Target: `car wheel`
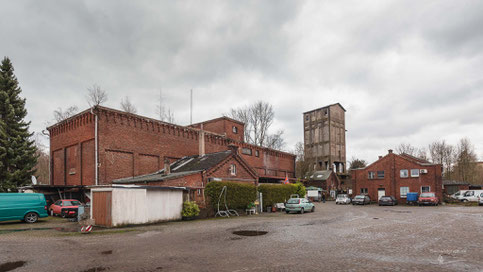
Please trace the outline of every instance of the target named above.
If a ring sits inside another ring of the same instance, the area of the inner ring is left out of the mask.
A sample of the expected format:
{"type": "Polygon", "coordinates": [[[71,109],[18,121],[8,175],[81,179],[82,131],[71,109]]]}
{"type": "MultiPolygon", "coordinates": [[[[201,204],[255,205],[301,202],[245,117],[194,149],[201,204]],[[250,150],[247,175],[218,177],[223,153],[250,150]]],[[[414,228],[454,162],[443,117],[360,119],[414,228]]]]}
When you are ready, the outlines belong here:
{"type": "Polygon", "coordinates": [[[301,208],[300,213],[303,214],[304,214],[304,208],[301,208]]]}
{"type": "Polygon", "coordinates": [[[463,199],[462,202],[468,202],[468,200],[467,199],[463,199]]]}
{"type": "Polygon", "coordinates": [[[312,214],[315,210],[315,206],[313,206],[311,210],[312,214]]]}
{"type": "Polygon", "coordinates": [[[25,214],[24,221],[27,223],[31,223],[29,224],[37,222],[38,218],[38,215],[36,213],[32,212],[25,214]]]}

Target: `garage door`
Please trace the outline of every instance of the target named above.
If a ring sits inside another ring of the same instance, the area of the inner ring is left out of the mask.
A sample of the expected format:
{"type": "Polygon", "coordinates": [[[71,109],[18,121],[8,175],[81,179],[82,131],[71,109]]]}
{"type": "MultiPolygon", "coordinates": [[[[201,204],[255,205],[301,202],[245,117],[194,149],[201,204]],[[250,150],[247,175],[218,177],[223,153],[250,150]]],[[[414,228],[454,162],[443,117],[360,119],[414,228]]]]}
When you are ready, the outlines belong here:
{"type": "Polygon", "coordinates": [[[101,226],[108,226],[108,227],[112,225],[112,219],[111,215],[112,207],[112,191],[102,191],[98,192],[93,192],[93,203],[92,210],[93,214],[92,218],[95,220],[95,224],[101,226]]]}

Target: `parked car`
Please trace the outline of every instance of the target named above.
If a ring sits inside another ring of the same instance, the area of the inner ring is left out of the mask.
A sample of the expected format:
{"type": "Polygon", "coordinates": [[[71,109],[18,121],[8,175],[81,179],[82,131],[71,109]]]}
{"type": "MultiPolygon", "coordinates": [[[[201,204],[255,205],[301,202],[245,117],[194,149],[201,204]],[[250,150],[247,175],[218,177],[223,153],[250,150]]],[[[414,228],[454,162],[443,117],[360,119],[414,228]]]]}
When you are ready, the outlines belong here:
{"type": "Polygon", "coordinates": [[[33,193],[0,193],[0,221],[18,220],[22,220],[28,223],[33,223],[37,222],[39,218],[48,217],[46,200],[43,194],[33,193]]]}
{"type": "Polygon", "coordinates": [[[478,201],[478,197],[482,192],[483,194],[483,190],[467,190],[465,193],[460,196],[459,200],[460,200],[463,202],[476,202],[478,201]]]}
{"type": "Polygon", "coordinates": [[[79,201],[74,199],[67,199],[63,200],[59,200],[52,204],[49,209],[51,214],[54,215],[65,217],[75,217],[77,214],[78,207],[82,205],[83,204],[79,201]]]}
{"type": "Polygon", "coordinates": [[[461,198],[467,190],[461,190],[454,193],[455,194],[450,195],[450,198],[458,200],[461,200],[461,198]]]}
{"type": "Polygon", "coordinates": [[[314,212],[315,210],[315,205],[311,202],[308,200],[304,198],[290,198],[285,205],[285,210],[287,214],[291,212],[300,212],[302,215],[305,211],[309,211],[314,212]]]}
{"type": "Polygon", "coordinates": [[[479,206],[483,206],[483,193],[481,193],[478,197],[478,204],[479,206]]]}
{"type": "Polygon", "coordinates": [[[397,199],[393,196],[382,196],[379,200],[378,202],[379,206],[393,206],[398,204],[398,203],[397,199]]]}
{"type": "Polygon", "coordinates": [[[419,206],[424,205],[432,205],[437,206],[439,202],[439,199],[436,197],[434,192],[424,192],[426,193],[421,193],[421,194],[418,199],[418,204],[419,206]]]}
{"type": "Polygon", "coordinates": [[[352,204],[355,205],[363,205],[370,204],[370,200],[369,196],[365,195],[356,195],[352,200],[352,204]]]}
{"type": "Polygon", "coordinates": [[[351,201],[350,197],[346,194],[338,194],[336,200],[336,204],[350,204],[351,202],[351,201]]]}

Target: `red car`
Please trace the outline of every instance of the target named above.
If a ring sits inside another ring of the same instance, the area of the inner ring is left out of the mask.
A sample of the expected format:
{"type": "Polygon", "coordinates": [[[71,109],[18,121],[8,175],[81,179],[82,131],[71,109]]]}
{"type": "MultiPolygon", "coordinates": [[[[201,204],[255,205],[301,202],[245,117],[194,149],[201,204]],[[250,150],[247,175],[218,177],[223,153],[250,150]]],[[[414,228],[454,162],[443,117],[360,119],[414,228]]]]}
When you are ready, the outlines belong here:
{"type": "Polygon", "coordinates": [[[424,192],[426,193],[421,193],[421,194],[418,199],[418,204],[419,206],[424,205],[432,205],[437,206],[439,202],[439,199],[436,197],[434,192],[424,192]]]}
{"type": "Polygon", "coordinates": [[[62,200],[59,200],[50,206],[49,210],[51,213],[51,215],[55,215],[64,217],[75,216],[77,212],[78,207],[83,205],[80,201],[73,199],[66,199],[62,200]]]}

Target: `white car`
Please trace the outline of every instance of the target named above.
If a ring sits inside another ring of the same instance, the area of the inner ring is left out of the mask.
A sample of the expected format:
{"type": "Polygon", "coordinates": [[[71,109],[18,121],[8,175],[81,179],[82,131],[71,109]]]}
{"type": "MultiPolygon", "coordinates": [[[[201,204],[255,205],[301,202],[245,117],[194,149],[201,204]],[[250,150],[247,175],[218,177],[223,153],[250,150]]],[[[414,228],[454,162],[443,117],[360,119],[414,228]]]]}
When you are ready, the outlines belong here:
{"type": "Polygon", "coordinates": [[[479,206],[483,206],[483,193],[480,193],[479,197],[478,195],[478,204],[479,206]]]}
{"type": "Polygon", "coordinates": [[[480,196],[483,192],[483,190],[467,190],[460,198],[460,200],[463,202],[478,202],[478,196],[480,196]]]}
{"type": "Polygon", "coordinates": [[[351,202],[351,200],[347,194],[338,194],[336,200],[336,204],[350,204],[351,202]]]}
{"type": "Polygon", "coordinates": [[[461,198],[467,190],[462,190],[458,191],[451,195],[450,196],[452,199],[461,200],[461,198]]]}

